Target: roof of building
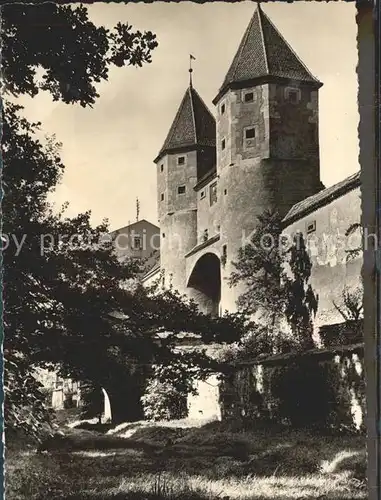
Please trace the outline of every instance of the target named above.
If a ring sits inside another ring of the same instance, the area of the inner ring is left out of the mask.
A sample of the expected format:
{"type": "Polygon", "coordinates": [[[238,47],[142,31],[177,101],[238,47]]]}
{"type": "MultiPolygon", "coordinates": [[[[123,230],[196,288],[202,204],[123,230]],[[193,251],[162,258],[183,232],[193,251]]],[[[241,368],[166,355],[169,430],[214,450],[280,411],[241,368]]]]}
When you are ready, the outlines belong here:
{"type": "Polygon", "coordinates": [[[217,171],[216,166],[214,166],[209,170],[199,179],[197,183],[194,187],[194,190],[197,191],[206,185],[213,179],[217,176],[217,171]]]}
{"type": "Polygon", "coordinates": [[[215,147],[216,141],[216,126],[215,119],[202,99],[196,90],[190,85],[187,89],[181,103],[165,141],[155,162],[159,160],[163,155],[170,151],[193,146],[208,146],[215,147]]]}
{"type": "Polygon", "coordinates": [[[360,171],[359,171],[336,184],[325,189],[324,189],[316,194],[306,198],[293,206],[283,220],[286,226],[314,211],[322,206],[326,205],[341,196],[352,190],[360,185],[360,171]]]}
{"type": "Polygon", "coordinates": [[[319,86],[323,85],[311,73],[299,58],[268,17],[258,5],[241,41],[238,50],[228,71],[214,103],[219,99],[232,84],[242,82],[260,79],[267,77],[275,77],[304,82],[313,83],[319,86]]]}
{"type": "Polygon", "coordinates": [[[143,275],[142,280],[143,282],[149,278],[152,277],[160,272],[160,262],[159,262],[156,264],[149,270],[143,275]]]}
{"type": "Polygon", "coordinates": [[[140,225],[143,223],[152,227],[159,232],[160,232],[160,228],[145,219],[140,219],[142,220],[137,221],[110,232],[110,235],[116,235],[131,229],[138,224],[140,225]]]}

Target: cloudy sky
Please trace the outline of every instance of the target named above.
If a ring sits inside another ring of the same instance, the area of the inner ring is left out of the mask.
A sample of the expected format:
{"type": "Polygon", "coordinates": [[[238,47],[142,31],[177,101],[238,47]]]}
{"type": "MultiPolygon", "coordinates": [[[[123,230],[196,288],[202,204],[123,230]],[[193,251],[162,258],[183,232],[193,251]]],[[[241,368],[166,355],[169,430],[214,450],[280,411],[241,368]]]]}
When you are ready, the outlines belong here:
{"type": "MultiPolygon", "coordinates": [[[[66,169],[62,184],[57,191],[54,198],[57,203],[70,202],[69,215],[92,209],[94,224],[108,217],[112,230],[124,226],[136,219],[136,197],[140,199],[141,217],[157,223],[156,200],[156,173],[153,160],[161,147],[188,84],[189,53],[195,56],[193,79],[194,85],[213,112],[212,100],[221,84],[255,8],[253,2],[196,4],[190,2],[172,3],[156,2],[152,4],[95,4],[88,7],[90,18],[97,24],[112,28],[118,21],[131,23],[135,29],[153,31],[157,35],[159,46],[153,53],[153,63],[142,68],[111,68],[109,81],[98,86],[101,96],[92,110],[53,102],[48,95],[43,94],[33,99],[23,99],[28,117],[42,121],[45,133],[55,133],[63,145],[62,156],[66,169]]],[[[263,9],[310,70],[324,85],[320,91],[320,124],[321,178],[327,187],[358,170],[357,60],[355,10],[354,3],[340,2],[315,2],[275,3],[263,4],[263,9]]]]}

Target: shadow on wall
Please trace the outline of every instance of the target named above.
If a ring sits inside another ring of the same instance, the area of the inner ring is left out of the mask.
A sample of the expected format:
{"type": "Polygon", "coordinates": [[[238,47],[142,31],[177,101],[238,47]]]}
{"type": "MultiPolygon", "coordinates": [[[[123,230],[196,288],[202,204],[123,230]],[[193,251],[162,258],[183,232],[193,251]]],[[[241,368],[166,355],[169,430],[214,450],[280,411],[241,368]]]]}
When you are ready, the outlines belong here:
{"type": "Polygon", "coordinates": [[[206,314],[210,314],[213,316],[218,316],[219,312],[219,305],[221,297],[221,279],[220,260],[214,253],[206,253],[197,261],[190,276],[188,283],[188,291],[193,292],[193,296],[197,298],[197,303],[199,304],[200,310],[206,314]]]}

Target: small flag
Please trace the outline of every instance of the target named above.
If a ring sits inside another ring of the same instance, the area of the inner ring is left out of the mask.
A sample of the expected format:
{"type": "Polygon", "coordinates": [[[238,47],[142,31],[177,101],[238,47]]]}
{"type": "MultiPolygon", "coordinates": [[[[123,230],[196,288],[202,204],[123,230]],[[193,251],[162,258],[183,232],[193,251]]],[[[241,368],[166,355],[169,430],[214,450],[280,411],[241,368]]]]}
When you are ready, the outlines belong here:
{"type": "Polygon", "coordinates": [[[190,59],[192,60],[196,60],[196,59],[191,53],[190,55],[190,59]]]}

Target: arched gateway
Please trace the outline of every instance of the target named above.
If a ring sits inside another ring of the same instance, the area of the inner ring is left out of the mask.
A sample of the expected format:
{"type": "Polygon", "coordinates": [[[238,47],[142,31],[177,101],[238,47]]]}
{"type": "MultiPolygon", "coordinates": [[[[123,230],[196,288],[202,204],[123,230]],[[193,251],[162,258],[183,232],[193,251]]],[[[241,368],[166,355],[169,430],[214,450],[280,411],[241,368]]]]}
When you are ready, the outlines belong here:
{"type": "Polygon", "coordinates": [[[198,259],[193,268],[187,283],[188,293],[196,302],[203,313],[213,316],[218,316],[219,312],[219,307],[221,296],[221,267],[220,260],[216,254],[210,252],[203,255],[198,259]]]}

